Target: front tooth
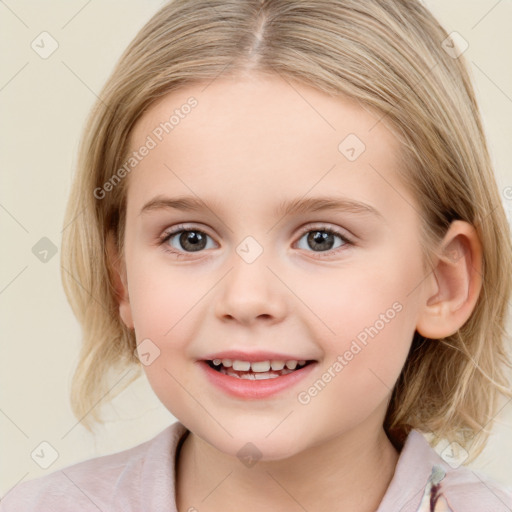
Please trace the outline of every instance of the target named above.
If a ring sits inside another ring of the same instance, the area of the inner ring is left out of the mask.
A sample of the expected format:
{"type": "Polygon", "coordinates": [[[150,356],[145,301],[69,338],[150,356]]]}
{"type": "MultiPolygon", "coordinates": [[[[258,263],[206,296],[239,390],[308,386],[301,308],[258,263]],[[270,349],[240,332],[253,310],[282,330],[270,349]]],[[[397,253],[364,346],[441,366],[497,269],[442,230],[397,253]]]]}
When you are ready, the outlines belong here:
{"type": "Polygon", "coordinates": [[[232,364],[234,370],[241,371],[248,371],[251,367],[251,363],[247,361],[234,360],[232,364]]]}
{"type": "Polygon", "coordinates": [[[284,361],[273,360],[272,362],[271,360],[271,366],[272,370],[276,371],[284,369],[285,363],[284,361]]]}
{"type": "Polygon", "coordinates": [[[263,380],[267,379],[278,378],[279,376],[280,375],[270,373],[266,372],[268,373],[258,373],[254,374],[255,381],[256,380],[263,380]]]}
{"type": "Polygon", "coordinates": [[[231,367],[232,365],[232,360],[228,359],[222,359],[222,363],[224,367],[231,367]]]}
{"type": "Polygon", "coordinates": [[[255,362],[251,363],[251,370],[254,372],[267,372],[270,368],[270,361],[264,361],[260,362],[255,362]]]}
{"type": "Polygon", "coordinates": [[[286,362],[286,367],[289,369],[294,370],[296,368],[297,364],[297,360],[291,360],[286,362]]]}

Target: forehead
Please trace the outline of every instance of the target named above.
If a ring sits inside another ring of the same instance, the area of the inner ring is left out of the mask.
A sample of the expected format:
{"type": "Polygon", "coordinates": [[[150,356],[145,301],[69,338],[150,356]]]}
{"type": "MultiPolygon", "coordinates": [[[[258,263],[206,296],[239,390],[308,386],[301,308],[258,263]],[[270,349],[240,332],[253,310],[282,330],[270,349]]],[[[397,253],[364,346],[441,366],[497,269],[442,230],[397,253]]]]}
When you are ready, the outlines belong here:
{"type": "Polygon", "coordinates": [[[151,105],[138,120],[132,133],[131,146],[135,149],[149,134],[156,138],[164,137],[163,143],[176,144],[175,151],[194,133],[201,142],[215,141],[227,135],[226,128],[230,131],[230,139],[219,145],[219,150],[224,147],[232,153],[238,148],[229,146],[229,142],[244,140],[253,147],[257,144],[274,141],[275,145],[281,146],[287,140],[291,146],[305,136],[316,144],[323,137],[327,145],[349,133],[357,134],[362,140],[389,145],[394,137],[383,115],[345,95],[331,95],[305,84],[275,75],[251,74],[229,78],[218,78],[210,82],[188,84],[168,93],[151,105]],[[237,132],[236,128],[243,128],[243,132],[237,132]]]}
{"type": "Polygon", "coordinates": [[[289,193],[290,197],[302,196],[309,192],[332,192],[334,188],[365,198],[383,191],[385,187],[400,188],[395,171],[399,163],[399,142],[380,113],[375,112],[344,96],[332,96],[307,85],[276,76],[252,74],[244,77],[216,79],[212,82],[190,84],[167,94],[151,106],[138,121],[132,133],[130,149],[135,152],[144,145],[153,146],[129,176],[128,201],[139,203],[151,194],[167,192],[226,200],[242,206],[247,198],[264,200],[273,195],[283,198],[289,193]]]}

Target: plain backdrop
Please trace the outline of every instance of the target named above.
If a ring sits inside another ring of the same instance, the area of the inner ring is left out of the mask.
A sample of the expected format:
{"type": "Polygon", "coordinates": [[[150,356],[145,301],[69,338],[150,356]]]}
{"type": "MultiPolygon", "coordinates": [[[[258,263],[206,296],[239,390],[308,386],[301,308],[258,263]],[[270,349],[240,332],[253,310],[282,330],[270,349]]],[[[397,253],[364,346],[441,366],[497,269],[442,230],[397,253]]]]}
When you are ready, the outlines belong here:
{"type": "MultiPolygon", "coordinates": [[[[19,482],[40,476],[79,461],[129,448],[151,438],[175,420],[154,395],[144,375],[102,410],[107,421],[95,437],[91,436],[70,412],[69,388],[80,345],[80,329],[65,298],[60,279],[59,262],[64,210],[76,161],[77,148],[86,116],[119,56],[140,28],[164,4],[159,0],[88,0],[34,1],[9,0],[0,2],[0,39],[3,51],[0,64],[1,152],[0,220],[2,233],[0,276],[0,308],[2,331],[2,351],[0,359],[0,495],[19,482]],[[58,44],[57,50],[45,60],[31,47],[42,32],[48,32],[58,44]],[[36,463],[35,453],[51,454],[56,451],[55,459],[46,469],[36,463]],[[36,256],[40,247],[48,249],[46,262],[36,256]]],[[[512,49],[512,0],[429,0],[425,2],[449,32],[456,31],[470,44],[466,52],[482,113],[504,206],[512,220],[512,197],[504,192],[512,183],[512,70],[510,56],[512,49]]],[[[505,483],[512,485],[512,405],[504,399],[488,446],[472,466],[505,483]]]]}

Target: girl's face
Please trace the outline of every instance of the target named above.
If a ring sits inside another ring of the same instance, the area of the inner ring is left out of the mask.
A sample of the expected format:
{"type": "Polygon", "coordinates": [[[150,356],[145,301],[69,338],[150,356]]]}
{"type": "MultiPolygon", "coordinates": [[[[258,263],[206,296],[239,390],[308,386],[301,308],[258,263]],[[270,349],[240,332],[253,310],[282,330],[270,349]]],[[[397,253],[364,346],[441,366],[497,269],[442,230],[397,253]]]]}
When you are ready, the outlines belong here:
{"type": "Polygon", "coordinates": [[[253,74],[240,79],[222,79],[173,91],[144,113],[133,133],[130,150],[137,151],[137,163],[128,177],[125,253],[127,297],[119,306],[124,322],[135,329],[139,355],[151,387],[168,410],[196,435],[228,455],[261,457],[267,460],[285,458],[340,435],[355,436],[380,432],[391,391],[406,358],[426,294],[420,247],[418,205],[396,177],[400,145],[382,118],[341,97],[332,97],[308,86],[253,74]],[[247,361],[262,362],[253,369],[278,368],[288,361],[312,362],[285,375],[277,371],[250,373],[269,378],[247,379],[247,361]],[[236,359],[237,377],[219,373],[204,361],[216,359],[236,359]]]}

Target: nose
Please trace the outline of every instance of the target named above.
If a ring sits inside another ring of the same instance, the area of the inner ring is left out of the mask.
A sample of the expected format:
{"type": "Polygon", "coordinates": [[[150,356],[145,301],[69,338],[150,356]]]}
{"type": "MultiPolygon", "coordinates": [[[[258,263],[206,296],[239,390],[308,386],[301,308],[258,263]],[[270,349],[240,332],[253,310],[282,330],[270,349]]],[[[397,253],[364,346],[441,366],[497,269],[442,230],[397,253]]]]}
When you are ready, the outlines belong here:
{"type": "Polygon", "coordinates": [[[275,270],[269,268],[267,259],[262,256],[252,263],[248,263],[236,254],[230,261],[232,265],[231,269],[220,284],[220,291],[216,298],[215,311],[217,318],[223,321],[237,322],[248,326],[258,322],[263,322],[267,324],[279,323],[286,316],[289,291],[277,276],[275,270]]]}

